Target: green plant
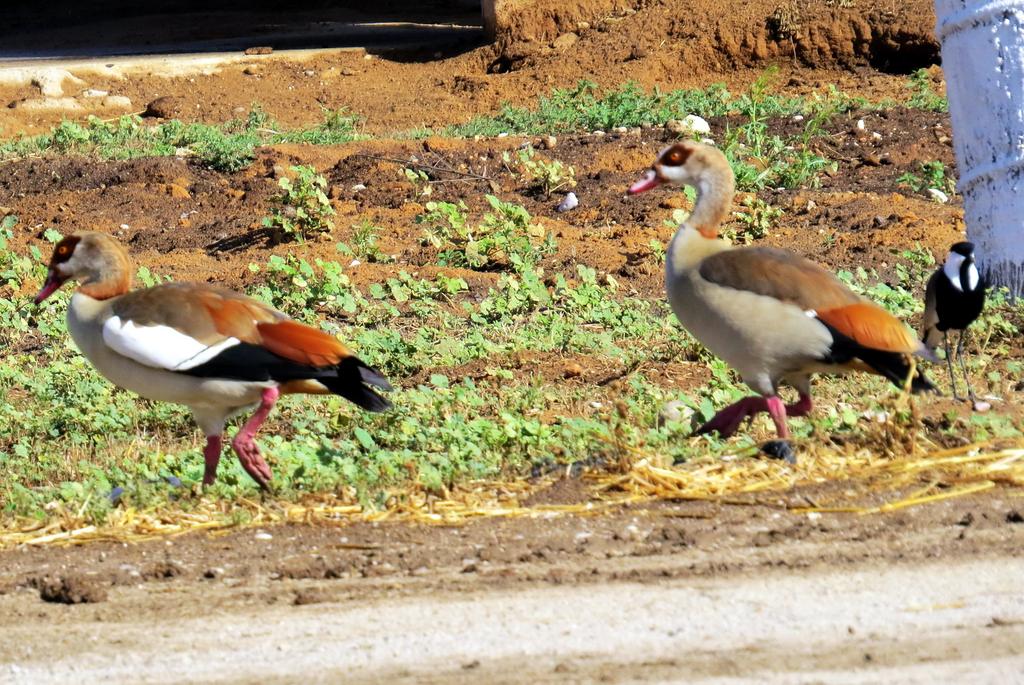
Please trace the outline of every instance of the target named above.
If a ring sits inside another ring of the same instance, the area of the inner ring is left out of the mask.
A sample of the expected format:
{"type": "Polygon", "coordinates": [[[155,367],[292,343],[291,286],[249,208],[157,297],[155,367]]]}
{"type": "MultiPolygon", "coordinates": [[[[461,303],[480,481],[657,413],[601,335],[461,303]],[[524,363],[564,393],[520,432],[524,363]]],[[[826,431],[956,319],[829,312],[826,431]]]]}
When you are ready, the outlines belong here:
{"type": "Polygon", "coordinates": [[[170,120],[154,126],[146,125],[138,115],[125,115],[109,122],[90,115],[84,123],[64,121],[45,134],[0,142],[0,159],[50,153],[90,154],[105,159],[127,159],[148,156],[186,155],[194,157],[202,164],[219,171],[234,172],[246,167],[254,157],[256,147],[263,144],[289,142],[313,144],[332,144],[350,141],[356,138],[355,126],[358,119],[341,110],[334,112],[324,110],[325,122],[308,129],[276,130],[274,122],[258,104],[254,104],[245,119],[234,119],[219,126],[170,120]]]}
{"type": "Polygon", "coordinates": [[[415,222],[421,225],[421,243],[432,245],[437,250],[467,240],[469,233],[469,229],[467,225],[468,215],[468,209],[464,202],[460,200],[457,204],[446,202],[427,202],[425,206],[426,211],[415,218],[415,222]]]}
{"type": "Polygon", "coordinates": [[[734,227],[730,227],[723,231],[723,235],[731,240],[746,243],[761,239],[767,236],[778,220],[784,214],[782,210],[753,195],[748,195],[741,200],[740,205],[745,209],[740,212],[734,212],[733,216],[741,222],[742,230],[737,231],[734,227]]]}
{"type": "Polygon", "coordinates": [[[352,226],[351,245],[342,242],[338,243],[337,248],[339,252],[370,262],[383,263],[392,261],[390,257],[382,252],[377,243],[381,228],[375,225],[366,218],[352,226]]]}
{"type": "Polygon", "coordinates": [[[549,161],[537,156],[532,146],[528,146],[517,151],[514,160],[508,151],[504,152],[502,157],[506,165],[513,164],[517,165],[524,177],[540,192],[548,199],[554,191],[567,187],[572,187],[576,185],[574,168],[557,160],[549,161]]]}
{"type": "Polygon", "coordinates": [[[402,171],[403,175],[413,186],[416,190],[417,197],[429,197],[432,193],[433,188],[430,182],[430,178],[425,171],[419,169],[403,168],[402,171]]]}
{"type": "Polygon", "coordinates": [[[919,192],[930,188],[934,188],[942,191],[948,195],[955,194],[956,180],[952,175],[947,176],[947,171],[943,162],[936,160],[923,162],[919,162],[918,168],[919,174],[911,172],[906,172],[897,178],[897,183],[906,186],[914,192],[919,192]]]}
{"type": "Polygon", "coordinates": [[[540,224],[536,224],[526,209],[519,205],[503,201],[492,195],[487,195],[486,199],[491,209],[476,226],[469,225],[465,203],[429,202],[425,205],[426,212],[416,217],[416,222],[422,226],[422,241],[440,250],[439,259],[441,264],[482,268],[486,266],[507,264],[520,271],[531,268],[545,255],[554,251],[555,246],[553,238],[540,224]]]}
{"type": "Polygon", "coordinates": [[[273,241],[279,242],[286,238],[302,240],[322,234],[328,234],[334,229],[333,222],[328,218],[336,213],[326,195],[326,179],[311,166],[297,165],[290,168],[295,177],[294,181],[287,177],[280,178],[278,184],[283,192],[272,197],[271,201],[281,206],[272,211],[271,215],[263,218],[263,225],[273,231],[273,241]]]}
{"type": "Polygon", "coordinates": [[[931,75],[928,69],[922,68],[912,73],[907,85],[911,93],[906,105],[911,108],[937,112],[948,112],[948,101],[946,97],[935,92],[932,85],[931,75]]]}
{"type": "Polygon", "coordinates": [[[657,264],[664,264],[666,259],[666,245],[656,238],[652,238],[648,244],[651,250],[651,253],[654,259],[657,264]]]}

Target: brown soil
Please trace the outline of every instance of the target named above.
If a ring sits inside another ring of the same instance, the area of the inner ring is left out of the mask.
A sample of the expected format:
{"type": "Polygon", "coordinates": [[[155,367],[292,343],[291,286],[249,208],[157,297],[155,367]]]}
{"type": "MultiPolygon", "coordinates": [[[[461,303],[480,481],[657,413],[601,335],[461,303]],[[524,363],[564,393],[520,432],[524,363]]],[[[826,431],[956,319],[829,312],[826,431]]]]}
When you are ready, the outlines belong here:
{"type": "MultiPolygon", "coordinates": [[[[74,624],[148,622],[263,611],[269,605],[306,605],[497,590],[549,584],[657,583],[664,579],[762,573],[772,569],[834,569],[1018,554],[1024,533],[1015,494],[998,488],[991,494],[871,517],[829,513],[815,519],[771,507],[662,502],[589,517],[566,516],[484,521],[456,528],[362,523],[341,528],[298,526],[240,530],[221,536],[194,535],[136,545],[100,543],[78,548],[24,548],[0,553],[0,627],[32,629],[43,646],[74,624]],[[89,604],[71,608],[42,603],[48,601],[89,604]]],[[[82,68],[83,86],[130,97],[137,110],[159,96],[175,95],[184,119],[220,122],[257,101],[286,126],[315,122],[323,108],[349,107],[365,117],[368,134],[462,122],[505,101],[526,105],[555,86],[573,85],[582,75],[608,86],[632,79],[647,87],[695,86],[720,81],[742,88],[771,63],[778,63],[786,92],[818,92],[830,84],[868,98],[905,97],[905,73],[936,61],[931,2],[889,2],[733,3],[724,14],[714,2],[595,2],[538,4],[539,9],[505,25],[498,44],[436,59],[407,54],[324,54],[298,59],[256,56],[206,74],[165,77],[130,70],[120,79],[82,68]]],[[[498,274],[438,268],[413,222],[423,203],[392,158],[484,175],[485,181],[435,171],[432,199],[465,200],[475,215],[485,210],[483,195],[498,188],[503,199],[521,203],[556,234],[559,249],[543,266],[571,277],[578,262],[615,276],[625,289],[649,298],[662,297],[662,270],[651,257],[650,238],[667,239],[672,231],[663,225],[680,199],[665,191],[627,199],[624,192],[668,138],[660,129],[620,134],[565,136],[546,155],[576,167],[580,208],[564,214],[512,176],[499,159],[528,139],[395,141],[375,140],[334,147],[281,146],[262,150],[253,166],[236,174],[215,173],[178,157],[106,163],[85,159],[26,159],[0,164],[0,211],[21,217],[13,248],[34,244],[45,250],[43,230],[97,230],[117,235],[128,244],[136,260],[158,273],[241,288],[255,278],[247,267],[276,254],[338,259],[332,241],[273,246],[253,233],[268,210],[280,168],[300,162],[313,165],[327,177],[337,213],[335,240],[350,242],[353,224],[367,219],[382,228],[380,247],[395,263],[361,263],[347,272],[361,286],[407,271],[427,276],[440,271],[464,277],[477,297],[496,281],[498,274]]],[[[872,267],[888,278],[901,251],[919,244],[938,258],[964,231],[958,199],[944,206],[896,184],[898,176],[936,158],[954,170],[948,116],[901,109],[847,114],[831,122],[821,150],[840,165],[815,191],[767,191],[761,197],[787,212],[764,244],[785,246],[834,268],[872,267]]],[[[538,354],[498,360],[503,367],[526,369],[547,384],[588,384],[597,393],[622,370],[608,361],[579,355],[538,354]]],[[[44,131],[68,113],[15,107],[0,114],[3,135],[44,131]]],[[[684,388],[707,381],[705,366],[677,359],[653,377],[684,388]]],[[[530,506],[577,502],[584,491],[574,479],[563,479],[531,498],[530,506]]],[[[922,413],[940,422],[967,411],[946,398],[924,400],[922,413]]],[[[1019,418],[1020,388],[998,382],[989,389],[1007,400],[998,409],[1019,418]]],[[[39,97],[36,87],[0,85],[0,103],[39,97]]],[[[493,359],[435,371],[455,377],[482,375],[493,359]]],[[[22,658],[25,644],[0,643],[0,661],[22,658]]],[[[656,663],[642,673],[672,677],[656,663]]],[[[775,121],[774,131],[797,127],[793,121],[775,121]]]]}
{"type": "Polygon", "coordinates": [[[84,82],[64,81],[64,95],[76,97],[90,88],[131,99],[131,109],[102,107],[103,98],[77,97],[81,111],[41,110],[16,105],[24,99],[39,99],[40,89],[30,84],[0,86],[0,103],[14,106],[0,116],[3,135],[44,131],[67,116],[82,118],[91,112],[105,118],[129,111],[144,111],[148,103],[161,96],[177,97],[182,119],[222,123],[259,101],[276,120],[290,126],[318,121],[321,109],[347,107],[364,117],[368,133],[383,133],[423,126],[436,127],[462,122],[501,103],[528,104],[555,87],[572,86],[583,77],[611,87],[632,79],[645,87],[678,88],[722,82],[741,89],[771,64],[780,64],[786,89],[803,93],[833,85],[873,98],[904,94],[904,74],[938,62],[938,43],[933,39],[934,13],[931,1],[917,0],[899,3],[859,0],[849,9],[824,0],[808,3],[762,0],[734,5],[724,14],[716,2],[697,0],[682,8],[673,2],[606,0],[570,3],[545,1],[534,3],[504,3],[531,7],[511,15],[496,44],[476,49],[458,44],[443,58],[411,51],[331,52],[294,59],[258,55],[191,73],[162,77],[159,63],[120,68],[120,60],[84,62],[67,68],[84,82]]]}

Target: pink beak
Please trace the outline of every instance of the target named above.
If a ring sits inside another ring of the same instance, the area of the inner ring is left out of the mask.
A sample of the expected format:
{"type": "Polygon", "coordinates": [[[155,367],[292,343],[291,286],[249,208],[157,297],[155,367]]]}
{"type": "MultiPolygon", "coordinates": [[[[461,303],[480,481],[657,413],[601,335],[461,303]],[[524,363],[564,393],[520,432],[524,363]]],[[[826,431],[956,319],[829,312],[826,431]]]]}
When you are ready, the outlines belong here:
{"type": "Polygon", "coordinates": [[[654,169],[649,169],[642,178],[630,186],[628,193],[632,195],[648,191],[658,186],[663,182],[657,175],[654,169]]]}
{"type": "Polygon", "coordinates": [[[36,305],[40,304],[60,288],[67,279],[67,277],[61,276],[55,269],[50,269],[48,273],[47,279],[42,288],[33,300],[36,305]]]}

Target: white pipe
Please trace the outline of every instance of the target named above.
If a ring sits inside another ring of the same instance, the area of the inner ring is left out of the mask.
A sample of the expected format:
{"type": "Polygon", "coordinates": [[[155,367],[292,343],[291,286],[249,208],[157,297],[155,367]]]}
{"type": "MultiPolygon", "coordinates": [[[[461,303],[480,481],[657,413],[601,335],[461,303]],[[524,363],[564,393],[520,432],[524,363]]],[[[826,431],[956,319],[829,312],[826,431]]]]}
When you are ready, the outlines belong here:
{"type": "Polygon", "coordinates": [[[963,196],[965,221],[969,239],[976,244],[978,259],[983,271],[997,284],[1007,286],[1017,296],[1024,296],[1024,0],[935,0],[937,20],[936,34],[942,45],[942,61],[953,128],[954,147],[960,176],[958,187],[963,196]]]}

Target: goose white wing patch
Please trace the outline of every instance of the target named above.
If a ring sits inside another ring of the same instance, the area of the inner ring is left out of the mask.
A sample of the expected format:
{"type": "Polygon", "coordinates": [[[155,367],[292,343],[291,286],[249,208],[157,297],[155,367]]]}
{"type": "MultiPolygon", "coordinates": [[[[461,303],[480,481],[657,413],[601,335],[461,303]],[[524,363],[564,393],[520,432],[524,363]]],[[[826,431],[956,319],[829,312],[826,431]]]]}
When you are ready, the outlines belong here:
{"type": "Polygon", "coordinates": [[[112,316],[103,324],[102,335],[104,343],[115,352],[146,366],[174,371],[182,371],[194,368],[214,358],[224,350],[240,343],[236,337],[228,338],[214,345],[207,345],[171,327],[158,325],[154,326],[138,326],[130,320],[122,320],[116,316],[112,316]]]}

